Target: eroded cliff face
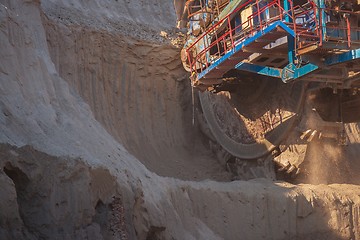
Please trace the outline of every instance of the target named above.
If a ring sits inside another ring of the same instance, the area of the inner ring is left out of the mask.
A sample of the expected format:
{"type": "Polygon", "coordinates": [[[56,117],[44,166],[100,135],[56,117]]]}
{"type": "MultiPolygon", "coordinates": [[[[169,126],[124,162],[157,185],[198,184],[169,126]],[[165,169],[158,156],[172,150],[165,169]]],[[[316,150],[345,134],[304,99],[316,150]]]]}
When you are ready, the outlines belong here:
{"type": "Polygon", "coordinates": [[[223,169],[205,148],[198,137],[199,133],[196,127],[191,125],[192,120],[191,111],[191,97],[186,74],[182,69],[178,56],[178,49],[168,43],[161,45],[137,40],[91,28],[81,28],[74,26],[68,26],[48,20],[46,27],[51,56],[60,75],[76,89],[90,106],[97,120],[101,122],[110,133],[151,170],[163,176],[168,176],[186,179],[228,179],[223,169]],[[202,172],[205,166],[209,166],[206,171],[202,172]]]}
{"type": "MultiPolygon", "coordinates": [[[[91,1],[85,4],[81,1],[39,1],[1,0],[0,5],[0,41],[1,47],[0,70],[0,201],[0,239],[240,239],[359,239],[360,186],[351,185],[294,185],[263,180],[223,182],[207,181],[184,181],[169,177],[159,177],[154,171],[169,176],[196,179],[197,171],[208,169],[205,161],[210,153],[200,149],[198,153],[200,164],[194,158],[186,159],[194,150],[186,143],[195,135],[184,133],[194,131],[187,119],[192,114],[181,94],[190,94],[185,82],[178,78],[184,75],[176,56],[177,49],[154,39],[135,39],[88,22],[75,22],[70,14],[66,21],[56,21],[51,16],[61,8],[66,14],[69,7],[79,16],[84,16],[88,3],[90,11],[99,11],[97,19],[103,23],[104,12],[98,6],[110,6],[118,1],[91,1]],[[177,159],[164,170],[160,169],[168,159],[177,159]],[[181,161],[178,168],[170,172],[177,161],[181,161]],[[188,175],[180,175],[183,170],[188,171],[188,175]],[[137,158],[153,171],[148,170],[137,158]]],[[[224,179],[220,170],[210,169],[206,174],[199,173],[202,177],[213,176],[224,179]]],[[[140,5],[142,1],[123,1],[121,9],[133,4],[140,5]]],[[[217,163],[210,163],[214,169],[217,163]]]]}
{"type": "MultiPolygon", "coordinates": [[[[213,179],[220,180],[230,180],[229,175],[206,148],[200,138],[198,128],[192,125],[192,115],[191,92],[188,80],[188,74],[183,70],[179,56],[180,49],[172,44],[176,39],[177,35],[173,34],[174,29],[169,30],[169,34],[150,28],[140,32],[148,37],[134,39],[132,34],[119,32],[116,25],[111,25],[114,29],[106,32],[102,27],[102,20],[94,18],[91,24],[84,25],[70,24],[64,20],[65,16],[56,18],[52,15],[44,15],[43,20],[46,32],[51,57],[60,76],[68,82],[85,100],[89,104],[96,119],[102,123],[108,131],[112,135],[151,170],[160,175],[180,178],[187,180],[213,179]]],[[[68,13],[67,18],[79,16],[72,16],[68,13]]]]}

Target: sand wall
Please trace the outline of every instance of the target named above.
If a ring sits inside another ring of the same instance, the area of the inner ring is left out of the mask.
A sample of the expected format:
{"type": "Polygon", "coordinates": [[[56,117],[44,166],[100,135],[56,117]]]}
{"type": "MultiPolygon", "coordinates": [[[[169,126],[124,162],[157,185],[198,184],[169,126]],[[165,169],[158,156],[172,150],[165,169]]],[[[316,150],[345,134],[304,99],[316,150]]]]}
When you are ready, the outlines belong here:
{"type": "Polygon", "coordinates": [[[171,40],[160,36],[163,42],[152,43],[157,38],[146,41],[137,39],[114,32],[108,32],[98,28],[99,24],[95,22],[92,26],[82,27],[74,24],[66,26],[66,22],[45,16],[43,17],[51,58],[60,76],[68,82],[84,99],[89,105],[96,118],[127,150],[138,158],[151,170],[162,176],[169,176],[189,180],[210,179],[229,180],[229,176],[215,158],[210,151],[205,148],[200,136],[197,126],[192,126],[192,117],[191,94],[187,73],[183,70],[179,57],[179,48],[171,44],[171,40]]]}

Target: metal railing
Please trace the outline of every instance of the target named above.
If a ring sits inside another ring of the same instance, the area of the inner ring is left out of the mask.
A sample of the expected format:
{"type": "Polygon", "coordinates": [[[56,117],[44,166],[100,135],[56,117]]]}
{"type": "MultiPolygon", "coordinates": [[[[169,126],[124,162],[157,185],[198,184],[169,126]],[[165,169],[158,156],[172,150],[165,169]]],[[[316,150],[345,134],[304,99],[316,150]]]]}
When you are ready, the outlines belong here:
{"type": "MultiPolygon", "coordinates": [[[[196,39],[186,50],[191,71],[196,74],[207,68],[223,55],[233,50],[238,43],[260,31],[262,31],[272,23],[279,20],[285,22],[284,19],[289,20],[285,23],[295,32],[295,53],[297,48],[302,48],[312,44],[322,45],[327,39],[323,39],[324,33],[331,28],[322,22],[323,17],[322,14],[327,14],[335,9],[321,9],[315,3],[311,1],[301,6],[299,5],[294,7],[292,1],[289,0],[290,8],[287,12],[282,5],[280,0],[275,0],[270,2],[259,0],[248,0],[239,6],[233,11],[211,26],[196,39]],[[239,13],[247,7],[251,7],[257,10],[248,16],[246,21],[236,25],[232,21],[232,16],[239,13]],[[273,11],[273,16],[269,18],[264,16],[270,12],[268,11],[273,11]]],[[[333,28],[339,31],[341,30],[346,32],[346,37],[339,40],[348,42],[349,48],[352,42],[350,34],[358,34],[359,28],[350,27],[349,19],[347,19],[347,23],[345,27],[337,26],[333,28]]],[[[340,14],[355,14],[353,12],[342,10],[336,10],[340,14]]]]}

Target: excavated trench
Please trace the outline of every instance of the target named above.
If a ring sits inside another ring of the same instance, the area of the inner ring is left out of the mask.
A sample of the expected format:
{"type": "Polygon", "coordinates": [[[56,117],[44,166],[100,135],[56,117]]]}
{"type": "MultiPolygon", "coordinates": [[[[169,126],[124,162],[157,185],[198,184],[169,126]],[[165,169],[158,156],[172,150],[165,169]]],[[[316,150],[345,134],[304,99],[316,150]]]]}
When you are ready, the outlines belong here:
{"type": "MultiPolygon", "coordinates": [[[[360,239],[360,186],[347,184],[315,185],[302,184],[298,185],[261,179],[229,182],[230,176],[209,149],[197,126],[192,126],[191,91],[180,61],[175,22],[175,15],[172,2],[152,1],[66,1],[42,1],[0,0],[0,42],[1,46],[0,71],[0,201],[0,239],[271,239],[360,239]]],[[[325,183],[320,179],[314,179],[318,183],[325,183]]]]}

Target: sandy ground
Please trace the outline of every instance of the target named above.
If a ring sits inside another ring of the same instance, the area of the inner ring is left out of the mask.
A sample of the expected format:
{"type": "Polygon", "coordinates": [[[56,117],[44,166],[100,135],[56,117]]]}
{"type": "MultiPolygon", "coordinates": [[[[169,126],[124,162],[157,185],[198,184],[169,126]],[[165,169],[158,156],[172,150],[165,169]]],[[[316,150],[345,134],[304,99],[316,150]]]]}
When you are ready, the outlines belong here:
{"type": "Polygon", "coordinates": [[[86,1],[44,1],[0,0],[0,110],[0,239],[359,239],[360,186],[347,184],[315,185],[296,185],[259,179],[248,181],[218,182],[229,178],[204,145],[198,131],[191,126],[190,92],[180,62],[176,57],[178,49],[172,46],[160,31],[173,31],[175,19],[171,1],[86,1]],[[142,15],[136,14],[140,8],[142,15]]]}

